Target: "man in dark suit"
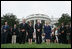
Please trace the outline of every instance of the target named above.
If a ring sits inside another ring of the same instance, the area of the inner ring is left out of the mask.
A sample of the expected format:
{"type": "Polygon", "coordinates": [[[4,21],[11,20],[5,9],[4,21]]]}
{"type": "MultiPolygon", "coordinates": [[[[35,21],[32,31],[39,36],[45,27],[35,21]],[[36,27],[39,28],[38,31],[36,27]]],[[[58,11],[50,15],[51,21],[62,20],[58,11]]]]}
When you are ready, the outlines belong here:
{"type": "Polygon", "coordinates": [[[8,35],[10,30],[9,29],[9,24],[8,26],[7,21],[5,21],[5,24],[2,28],[3,33],[2,34],[2,40],[3,44],[8,43],[8,35]]]}
{"type": "Polygon", "coordinates": [[[36,34],[36,43],[39,44],[42,42],[42,36],[41,38],[42,30],[42,23],[41,25],[40,20],[37,20],[37,24],[35,24],[36,34]]]}
{"type": "Polygon", "coordinates": [[[59,37],[60,35],[60,39],[59,43],[66,43],[66,36],[65,27],[64,23],[62,23],[60,29],[60,33],[59,37]]]}
{"type": "Polygon", "coordinates": [[[22,20],[24,21],[20,24],[19,29],[20,27],[19,39],[19,43],[25,43],[26,37],[27,25],[25,22],[25,19],[22,20]]]}

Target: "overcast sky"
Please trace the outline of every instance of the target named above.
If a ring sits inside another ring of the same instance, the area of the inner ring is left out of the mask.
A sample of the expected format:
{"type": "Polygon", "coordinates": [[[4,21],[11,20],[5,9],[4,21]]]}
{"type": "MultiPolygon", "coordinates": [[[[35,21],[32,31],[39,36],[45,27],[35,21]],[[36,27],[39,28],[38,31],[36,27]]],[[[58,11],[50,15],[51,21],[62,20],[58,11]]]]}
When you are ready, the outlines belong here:
{"type": "Polygon", "coordinates": [[[12,13],[18,17],[16,18],[21,18],[25,17],[26,19],[26,16],[33,14],[39,14],[37,13],[45,14],[49,16],[51,18],[52,15],[54,18],[58,18],[61,17],[62,13],[68,13],[71,17],[71,1],[1,1],[1,16],[2,16],[7,13],[12,13]]]}

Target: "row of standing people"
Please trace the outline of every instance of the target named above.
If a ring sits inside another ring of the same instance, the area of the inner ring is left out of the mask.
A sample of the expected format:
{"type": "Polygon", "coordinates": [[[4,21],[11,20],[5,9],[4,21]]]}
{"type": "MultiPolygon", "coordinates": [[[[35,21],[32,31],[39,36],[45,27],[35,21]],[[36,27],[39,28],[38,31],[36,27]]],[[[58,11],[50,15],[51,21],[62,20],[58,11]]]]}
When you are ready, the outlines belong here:
{"type": "MultiPolygon", "coordinates": [[[[31,21],[29,22],[29,24],[25,23],[25,19],[23,19],[23,22],[19,25],[19,30],[15,23],[13,28],[11,28],[11,31],[9,25],[7,24],[7,22],[5,22],[5,25],[2,28],[3,33],[2,33],[1,37],[2,37],[2,43],[6,43],[9,42],[9,43],[12,42],[12,43],[16,43],[17,42],[21,44],[21,43],[25,43],[26,42],[26,32],[28,32],[28,41],[29,41],[29,43],[32,43],[33,33],[34,32],[34,29],[32,25],[31,21]]],[[[35,29],[36,29],[36,43],[39,44],[42,42],[42,36],[41,35],[42,35],[42,24],[40,23],[40,20],[37,20],[37,24],[35,24],[35,29]]],[[[51,29],[51,28],[50,29],[51,29]]],[[[45,30],[44,30],[45,31],[45,30]]],[[[51,31],[51,30],[50,31],[51,31]]],[[[47,35],[46,35],[47,36],[47,35]]],[[[47,38],[47,37],[46,38],[47,38]]]]}
{"type": "Polygon", "coordinates": [[[26,32],[28,32],[29,42],[31,38],[32,41],[32,35],[34,31],[34,29],[31,23],[32,22],[29,22],[29,26],[26,22],[25,24],[25,19],[23,19],[23,21],[19,26],[18,28],[16,24],[14,24],[14,26],[15,27],[11,28],[10,27],[7,23],[6,21],[5,24],[2,28],[1,39],[1,43],[5,44],[6,43],[12,43],[10,42],[15,43],[17,42],[21,44],[21,43],[25,43],[26,39],[26,32]]]}
{"type": "MultiPolygon", "coordinates": [[[[10,32],[9,27],[6,21],[5,24],[2,29],[3,30],[2,37],[2,43],[13,42],[11,43],[16,43],[17,42],[21,44],[21,43],[25,43],[26,41],[26,32],[28,32],[28,39],[29,43],[32,43],[32,41],[34,29],[30,20],[29,24],[25,23],[25,19],[23,19],[23,21],[19,26],[19,30],[16,26],[16,24],[14,25],[14,29],[13,27],[10,32]]],[[[57,42],[62,43],[66,43],[66,33],[67,31],[65,33],[66,28],[62,25],[64,24],[61,25],[63,26],[58,29],[57,28],[55,32],[56,32],[55,37],[53,33],[52,35],[51,27],[51,25],[50,27],[48,22],[47,20],[46,25],[44,25],[44,30],[46,43],[50,43],[53,38],[55,41],[55,38],[57,42]],[[59,31],[59,33],[57,35],[57,30],[60,30],[59,31]]],[[[42,23],[41,25],[40,20],[37,20],[37,24],[35,24],[36,34],[36,43],[39,44],[42,42],[42,35],[41,37],[42,33],[42,23]]],[[[68,30],[68,29],[67,28],[67,30],[68,30]]]]}
{"type": "MultiPolygon", "coordinates": [[[[10,28],[10,27],[7,23],[6,21],[5,24],[2,28],[1,39],[1,43],[3,44],[8,43],[12,43],[10,42],[15,43],[17,42],[21,44],[21,43],[25,43],[26,41],[26,36],[27,38],[26,32],[28,35],[28,39],[29,43],[32,43],[32,41],[34,29],[32,24],[30,20],[29,24],[26,23],[25,20],[24,18],[23,21],[19,26],[19,29],[16,25],[15,23],[13,28],[10,28]]],[[[37,42],[35,43],[41,43],[41,36],[42,30],[42,26],[39,22],[38,20],[38,26],[37,24],[35,25],[36,33],[36,40],[37,42]],[[38,40],[38,38],[39,38],[39,39],[38,40]]]]}

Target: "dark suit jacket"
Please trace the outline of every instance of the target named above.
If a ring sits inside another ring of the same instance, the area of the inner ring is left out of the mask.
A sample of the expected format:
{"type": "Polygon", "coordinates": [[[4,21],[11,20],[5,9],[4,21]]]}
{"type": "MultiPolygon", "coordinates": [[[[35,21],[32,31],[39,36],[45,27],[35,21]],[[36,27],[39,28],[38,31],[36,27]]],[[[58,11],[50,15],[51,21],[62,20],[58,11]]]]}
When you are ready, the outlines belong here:
{"type": "Polygon", "coordinates": [[[65,28],[66,30],[65,26],[62,27],[61,25],[60,30],[60,34],[63,30],[65,34],[65,28]]]}
{"type": "Polygon", "coordinates": [[[42,33],[42,24],[39,24],[39,27],[38,24],[35,24],[36,33],[38,33],[37,29],[40,29],[40,33],[42,33]]]}
{"type": "Polygon", "coordinates": [[[66,39],[66,30],[65,32],[66,29],[65,25],[63,28],[61,25],[60,32],[61,34],[60,37],[64,39],[66,39]],[[61,33],[63,31],[64,31],[64,33],[61,33]]]}
{"type": "Polygon", "coordinates": [[[2,28],[3,33],[4,31],[4,29],[8,31],[5,32],[9,32],[10,30],[10,28],[8,24],[5,28],[5,24],[2,28]]]}
{"type": "Polygon", "coordinates": [[[29,25],[25,23],[23,26],[23,23],[21,23],[19,27],[21,29],[19,30],[25,29],[25,33],[27,30],[27,25],[29,25]]]}
{"type": "Polygon", "coordinates": [[[19,32],[18,28],[13,28],[12,31],[12,35],[14,35],[13,33],[15,32],[15,35],[19,35],[18,34],[19,32]]]}
{"type": "Polygon", "coordinates": [[[33,33],[34,31],[34,30],[33,26],[29,26],[29,24],[27,28],[28,33],[33,33]]]}

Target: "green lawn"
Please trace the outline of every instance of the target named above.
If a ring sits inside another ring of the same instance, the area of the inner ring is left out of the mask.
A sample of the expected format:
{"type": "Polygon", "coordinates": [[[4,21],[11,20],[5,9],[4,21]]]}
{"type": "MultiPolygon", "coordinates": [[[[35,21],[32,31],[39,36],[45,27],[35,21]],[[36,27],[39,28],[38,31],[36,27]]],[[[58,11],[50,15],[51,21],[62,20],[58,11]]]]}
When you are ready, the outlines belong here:
{"type": "Polygon", "coordinates": [[[51,43],[47,45],[46,43],[38,44],[34,43],[30,44],[26,43],[24,44],[20,44],[16,43],[18,44],[1,44],[1,48],[71,48],[71,44],[61,44],[55,43],[51,43]]]}

